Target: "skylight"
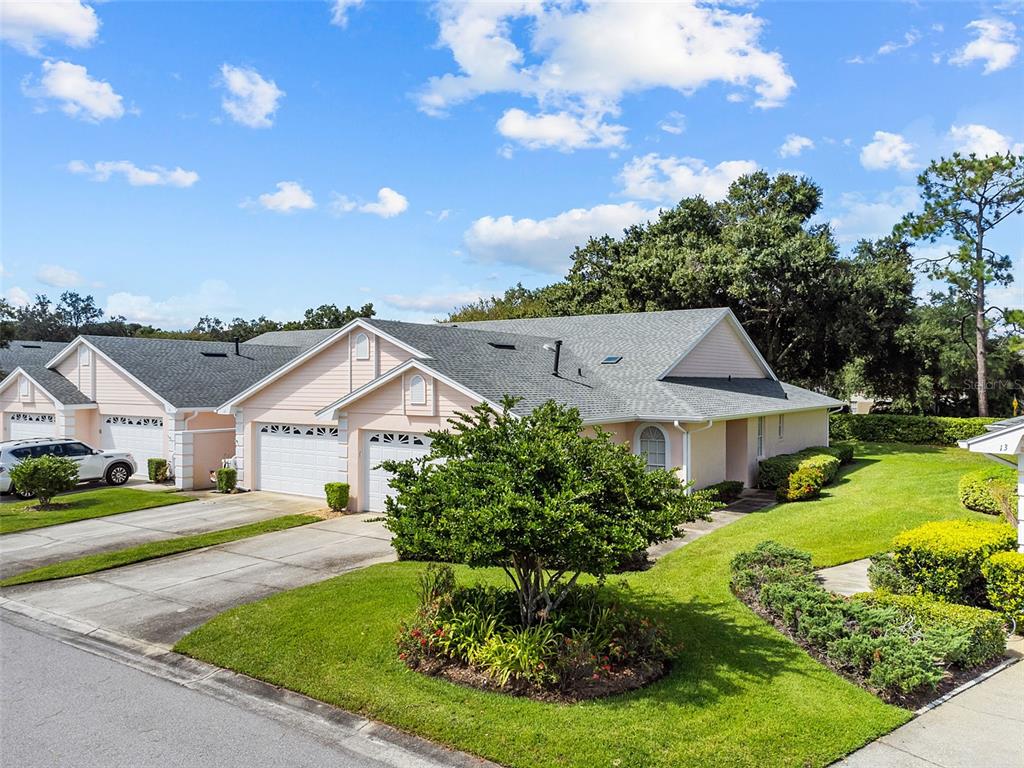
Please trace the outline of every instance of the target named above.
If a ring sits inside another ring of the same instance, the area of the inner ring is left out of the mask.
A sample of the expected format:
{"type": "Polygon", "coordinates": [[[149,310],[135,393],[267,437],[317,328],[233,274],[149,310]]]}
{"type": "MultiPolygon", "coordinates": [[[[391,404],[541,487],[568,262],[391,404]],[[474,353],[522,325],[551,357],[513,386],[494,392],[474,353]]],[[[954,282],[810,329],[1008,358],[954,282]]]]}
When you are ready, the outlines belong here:
{"type": "Polygon", "coordinates": [[[601,364],[604,365],[609,365],[616,364],[622,360],[622,356],[616,355],[609,355],[602,359],[601,364]]]}
{"type": "Polygon", "coordinates": [[[516,348],[515,344],[507,343],[488,342],[489,345],[496,349],[511,350],[515,350],[516,348]]]}
{"type": "Polygon", "coordinates": [[[226,358],[228,353],[224,352],[208,351],[203,351],[200,353],[204,356],[209,357],[226,358]]]}
{"type": "Polygon", "coordinates": [[[22,348],[29,349],[42,349],[41,345],[33,344],[21,344],[22,348]]]}

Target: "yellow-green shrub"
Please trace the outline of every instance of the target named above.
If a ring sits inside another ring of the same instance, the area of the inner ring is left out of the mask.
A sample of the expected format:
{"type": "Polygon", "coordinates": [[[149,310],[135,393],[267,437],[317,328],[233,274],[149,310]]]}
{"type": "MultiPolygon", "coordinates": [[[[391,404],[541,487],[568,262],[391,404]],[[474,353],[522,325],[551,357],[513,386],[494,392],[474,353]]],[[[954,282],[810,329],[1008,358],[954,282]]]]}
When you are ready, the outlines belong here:
{"type": "Polygon", "coordinates": [[[902,575],[916,584],[918,594],[929,594],[953,602],[968,604],[985,604],[984,579],[981,568],[986,559],[998,552],[1016,549],[1016,530],[1006,523],[977,520],[951,520],[928,523],[901,533],[893,540],[893,560],[902,575]]]}
{"type": "Polygon", "coordinates": [[[964,474],[960,479],[958,490],[961,503],[969,509],[993,515],[999,514],[1006,515],[1016,508],[1017,502],[1016,485],[1017,481],[1016,472],[1009,466],[994,466],[964,474]]]}
{"type": "Polygon", "coordinates": [[[985,578],[987,597],[992,606],[1017,622],[1018,626],[1024,623],[1024,553],[1013,551],[1003,551],[989,557],[982,566],[982,572],[985,578]]]}

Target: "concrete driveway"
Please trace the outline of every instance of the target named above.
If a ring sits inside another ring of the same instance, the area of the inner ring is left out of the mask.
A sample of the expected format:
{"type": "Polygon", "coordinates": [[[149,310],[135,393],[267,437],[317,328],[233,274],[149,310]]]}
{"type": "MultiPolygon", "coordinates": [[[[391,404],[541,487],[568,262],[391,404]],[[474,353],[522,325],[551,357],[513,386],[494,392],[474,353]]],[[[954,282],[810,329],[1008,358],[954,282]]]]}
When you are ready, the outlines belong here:
{"type": "Polygon", "coordinates": [[[98,628],[161,645],[171,645],[188,632],[226,609],[374,563],[395,559],[388,531],[378,522],[367,522],[373,515],[351,515],[148,562],[69,579],[4,588],[0,593],[0,602],[17,611],[73,625],[83,634],[98,628]]]}
{"type": "Polygon", "coordinates": [[[0,536],[0,579],[37,567],[82,556],[121,549],[153,541],[243,525],[283,515],[304,513],[324,509],[324,502],[314,499],[263,492],[253,492],[244,494],[208,496],[202,500],[74,522],[0,536]]]}

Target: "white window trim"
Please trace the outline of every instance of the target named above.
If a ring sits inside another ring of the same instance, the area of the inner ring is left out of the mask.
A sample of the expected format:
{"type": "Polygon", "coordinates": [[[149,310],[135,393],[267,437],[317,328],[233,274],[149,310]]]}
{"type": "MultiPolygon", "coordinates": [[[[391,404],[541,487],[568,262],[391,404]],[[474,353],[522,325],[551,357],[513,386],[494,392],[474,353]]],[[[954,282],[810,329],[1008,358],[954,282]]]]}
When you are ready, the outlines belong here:
{"type": "Polygon", "coordinates": [[[354,338],[355,359],[360,360],[370,360],[370,339],[368,333],[360,332],[354,338]],[[365,343],[365,350],[364,352],[360,350],[361,341],[365,343]]]}
{"type": "Polygon", "coordinates": [[[78,355],[79,365],[82,367],[89,367],[91,364],[91,359],[92,355],[89,347],[83,345],[78,348],[78,355]]]}
{"type": "Polygon", "coordinates": [[[640,444],[640,437],[644,430],[650,427],[654,427],[660,431],[665,441],[665,469],[669,469],[674,466],[672,458],[672,447],[670,437],[668,431],[661,425],[657,423],[642,423],[636,428],[633,438],[633,453],[637,455],[641,455],[640,444]]]}
{"type": "Polygon", "coordinates": [[[780,414],[778,417],[778,439],[783,441],[784,437],[785,425],[784,419],[786,414],[780,414]]]}
{"type": "Polygon", "coordinates": [[[409,396],[411,405],[426,405],[427,401],[427,390],[425,378],[419,374],[414,374],[409,381],[409,396]],[[417,396],[417,382],[419,386],[419,396],[417,396]]]}
{"type": "Polygon", "coordinates": [[[757,419],[756,451],[756,455],[758,459],[764,458],[764,443],[765,421],[765,417],[760,415],[757,419]]]}

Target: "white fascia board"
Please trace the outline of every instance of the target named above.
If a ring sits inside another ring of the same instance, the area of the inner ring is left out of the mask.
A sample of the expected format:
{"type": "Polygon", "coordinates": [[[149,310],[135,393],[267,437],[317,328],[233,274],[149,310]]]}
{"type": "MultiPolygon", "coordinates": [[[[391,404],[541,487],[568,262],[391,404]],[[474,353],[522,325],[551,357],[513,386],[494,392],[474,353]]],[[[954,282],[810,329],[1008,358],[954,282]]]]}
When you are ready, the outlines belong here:
{"type": "Polygon", "coordinates": [[[47,363],[45,367],[52,368],[80,346],[84,345],[102,358],[160,402],[168,412],[173,413],[175,408],[172,404],[112,358],[82,336],[79,336],[71,342],[60,353],[47,363]]]}
{"type": "Polygon", "coordinates": [[[418,360],[409,360],[371,381],[331,404],[315,412],[315,416],[321,419],[325,417],[332,418],[336,412],[403,374],[413,368],[444,383],[469,397],[476,399],[500,411],[502,407],[447,376],[435,370],[418,360]]]}
{"type": "Polygon", "coordinates": [[[236,406],[266,386],[282,377],[339,340],[356,328],[360,328],[385,339],[416,357],[430,359],[427,355],[374,326],[363,318],[356,318],[324,339],[227,401],[215,409],[218,413],[229,415],[232,407],[236,406]]]}
{"type": "Polygon", "coordinates": [[[764,416],[821,410],[826,410],[835,406],[821,405],[814,405],[788,409],[776,409],[765,411],[736,414],[717,414],[709,417],[699,416],[687,416],[683,417],[671,414],[646,414],[642,413],[583,419],[584,425],[616,424],[638,421],[647,422],[668,422],[677,421],[690,424],[705,424],[710,421],[717,422],[764,416]]]}
{"type": "Polygon", "coordinates": [[[1000,454],[1007,455],[1024,453],[1024,424],[1011,426],[996,432],[987,433],[967,440],[958,441],[959,447],[973,452],[991,454],[1000,454]]]}

